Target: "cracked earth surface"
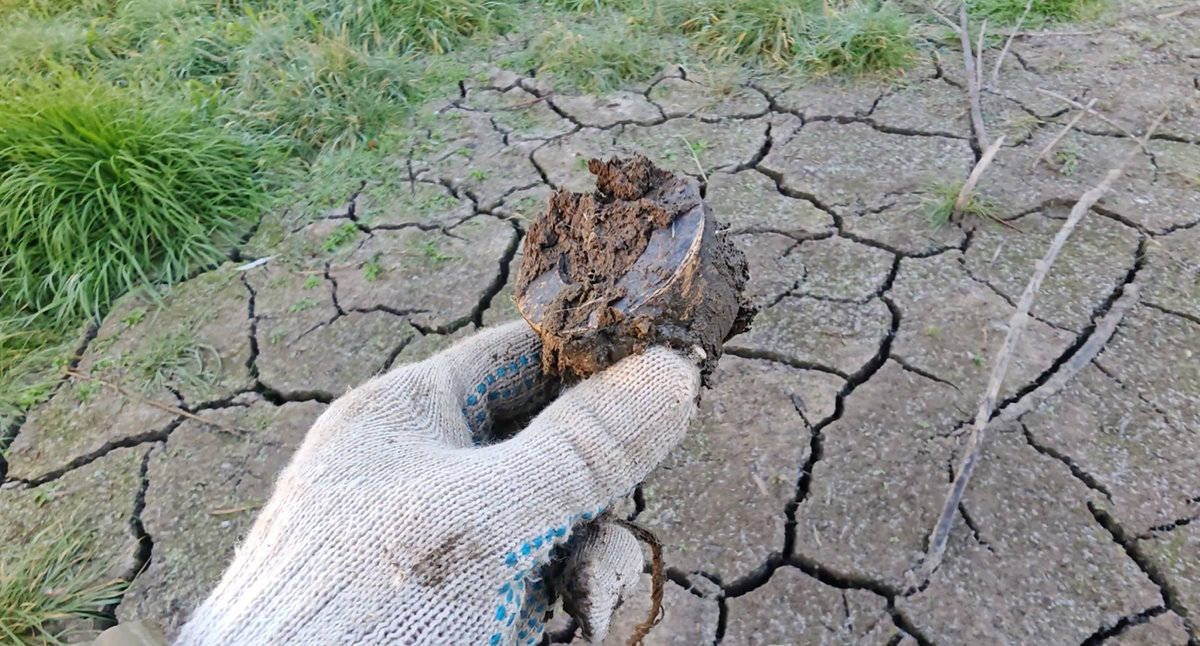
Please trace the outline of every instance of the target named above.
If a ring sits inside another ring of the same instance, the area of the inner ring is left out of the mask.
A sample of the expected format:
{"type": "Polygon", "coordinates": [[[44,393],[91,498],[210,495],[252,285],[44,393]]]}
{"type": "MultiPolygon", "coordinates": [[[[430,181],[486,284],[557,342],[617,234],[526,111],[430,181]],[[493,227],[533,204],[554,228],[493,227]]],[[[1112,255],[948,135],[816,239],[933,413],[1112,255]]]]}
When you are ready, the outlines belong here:
{"type": "MultiPolygon", "coordinates": [[[[1192,12],[1164,22],[1144,16],[1098,32],[1018,39],[983,103],[986,124],[1009,141],[978,187],[1010,227],[989,221],[935,229],[921,212],[933,184],[964,177],[976,161],[960,54],[940,50],[900,81],[887,85],[827,81],[792,87],[770,77],[716,88],[674,67],[643,90],[600,97],[556,94],[541,79],[492,70],[489,80],[464,84],[457,99],[424,108],[436,117],[389,177],[348,188],[345,203],[315,221],[287,210],[268,214],[231,261],[172,289],[160,303],[127,295],[85,340],[77,372],[4,437],[11,437],[0,507],[0,535],[16,541],[47,517],[76,516],[93,526],[116,575],[136,576],[115,617],[158,619],[173,633],[216,580],[284,464],[327,403],[381,370],[429,356],[478,329],[517,317],[512,291],[524,229],[554,188],[590,190],[587,157],[644,153],[665,167],[704,180],[706,199],[751,261],[750,296],[762,310],[752,330],[729,343],[693,431],[640,488],[635,517],[663,540],[669,576],[665,618],[645,644],[748,644],[1196,646],[1200,643],[1200,123],[1200,18],[1192,12]],[[1025,284],[1074,201],[1132,144],[1117,127],[1088,118],[1060,144],[1058,162],[1029,171],[1029,163],[1072,115],[1039,87],[1096,104],[1115,124],[1137,133],[1165,104],[1173,113],[1128,171],[1071,237],[1038,296],[999,397],[1001,413],[1061,371],[1130,282],[1142,290],[1103,351],[1062,389],[1013,419],[995,420],[951,534],[944,563],[925,588],[909,593],[904,575],[921,557],[996,352],[1025,284]]],[[[620,610],[608,643],[621,643],[647,610],[645,593],[620,610]]],[[[565,627],[556,640],[578,639],[565,627]]]]}

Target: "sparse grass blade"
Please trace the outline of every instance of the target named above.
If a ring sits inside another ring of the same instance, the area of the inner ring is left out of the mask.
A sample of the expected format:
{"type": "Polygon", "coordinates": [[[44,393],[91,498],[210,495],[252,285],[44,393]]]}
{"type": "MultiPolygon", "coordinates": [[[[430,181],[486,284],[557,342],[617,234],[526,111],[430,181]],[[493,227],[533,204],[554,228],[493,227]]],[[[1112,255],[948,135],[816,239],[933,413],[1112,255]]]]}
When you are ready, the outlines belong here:
{"type": "Polygon", "coordinates": [[[107,573],[111,564],[98,561],[91,547],[93,537],[78,526],[67,527],[53,522],[26,540],[4,546],[0,552],[0,643],[16,646],[57,645],[66,643],[67,636],[60,624],[67,620],[99,617],[105,607],[119,602],[127,582],[108,578],[107,573]]]}
{"type": "Polygon", "coordinates": [[[8,84],[0,97],[0,275],[0,311],[24,311],[42,314],[59,322],[100,315],[119,294],[147,281],[176,282],[196,269],[224,256],[220,243],[229,241],[260,213],[265,201],[253,148],[248,140],[214,126],[189,109],[151,100],[132,90],[62,72],[50,79],[8,84]]]}

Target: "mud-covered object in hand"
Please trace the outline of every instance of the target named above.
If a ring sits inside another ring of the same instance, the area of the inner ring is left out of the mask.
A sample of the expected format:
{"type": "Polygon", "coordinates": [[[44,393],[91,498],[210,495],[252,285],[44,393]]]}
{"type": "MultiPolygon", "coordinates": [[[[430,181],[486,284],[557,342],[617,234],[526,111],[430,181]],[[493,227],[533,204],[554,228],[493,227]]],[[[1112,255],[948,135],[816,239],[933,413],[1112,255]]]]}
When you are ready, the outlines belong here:
{"type": "Polygon", "coordinates": [[[678,348],[702,347],[707,356],[701,372],[706,379],[719,361],[725,340],[748,329],[755,312],[743,294],[749,275],[745,255],[736,248],[703,200],[697,183],[655,167],[644,155],[627,159],[589,160],[588,170],[596,176],[597,190],[588,194],[558,190],[527,232],[515,291],[519,310],[544,341],[543,361],[547,372],[577,378],[587,377],[625,357],[656,345],[678,348]]]}

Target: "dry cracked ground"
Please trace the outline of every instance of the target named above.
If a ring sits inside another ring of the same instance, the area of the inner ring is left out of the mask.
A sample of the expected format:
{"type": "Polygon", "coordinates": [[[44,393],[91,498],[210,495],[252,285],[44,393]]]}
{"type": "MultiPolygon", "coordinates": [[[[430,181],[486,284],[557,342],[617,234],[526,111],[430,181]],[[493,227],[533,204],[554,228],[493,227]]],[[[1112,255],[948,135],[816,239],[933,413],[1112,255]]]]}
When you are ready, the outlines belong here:
{"type": "MultiPolygon", "coordinates": [[[[348,188],[346,204],[316,222],[285,212],[269,215],[230,262],[175,288],[161,304],[127,296],[88,338],[74,377],[12,430],[0,529],[10,541],[48,518],[77,514],[89,521],[119,574],[139,573],[114,616],[155,619],[174,631],[214,583],[282,467],[316,416],[345,390],[398,363],[423,358],[477,329],[517,316],[510,296],[523,229],[554,188],[590,189],[586,158],[641,151],[668,168],[704,179],[707,199],[751,259],[753,299],[763,308],[753,330],[732,342],[702,403],[702,421],[638,491],[636,518],[663,539],[669,574],[665,617],[646,644],[1076,645],[1177,646],[1200,644],[1200,83],[1200,16],[1192,12],[1163,20],[1144,14],[1102,31],[1018,39],[982,103],[986,125],[1009,139],[979,187],[1003,220],[934,228],[921,212],[933,184],[964,178],[981,152],[973,148],[961,55],[942,50],[895,84],[822,82],[790,87],[771,79],[714,87],[675,68],[641,92],[597,97],[554,94],[541,79],[497,72],[444,105],[389,180],[348,188]],[[999,408],[1028,407],[1015,421],[994,421],[950,537],[946,560],[925,588],[909,592],[904,573],[918,563],[1016,300],[1073,202],[1133,144],[1120,128],[1138,132],[1165,106],[1173,112],[1115,189],[1085,217],[1044,285],[1000,396],[999,408]],[[1103,351],[1053,397],[1029,399],[1069,361],[1130,282],[1142,290],[1103,351]],[[1050,163],[1028,166],[1072,114],[1038,87],[1095,104],[1112,122],[1086,119],[1064,139],[1050,163]]],[[[643,596],[623,608],[611,644],[622,643],[649,603],[643,596]]]]}

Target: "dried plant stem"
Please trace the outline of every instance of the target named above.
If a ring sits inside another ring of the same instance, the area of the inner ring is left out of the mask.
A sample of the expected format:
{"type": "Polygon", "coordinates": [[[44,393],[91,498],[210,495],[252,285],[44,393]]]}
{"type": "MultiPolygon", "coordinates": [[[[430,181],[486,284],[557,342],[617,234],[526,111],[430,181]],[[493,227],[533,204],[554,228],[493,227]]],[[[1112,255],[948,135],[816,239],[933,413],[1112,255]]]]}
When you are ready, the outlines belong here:
{"type": "Polygon", "coordinates": [[[987,24],[986,18],[981,24],[979,35],[977,41],[977,46],[975,59],[976,75],[976,82],[979,87],[983,86],[984,63],[983,54],[983,48],[987,24]]]}
{"type": "Polygon", "coordinates": [[[99,384],[120,394],[155,408],[237,435],[244,435],[249,432],[228,426],[224,424],[203,418],[177,407],[146,399],[115,384],[72,370],[65,370],[64,374],[71,377],[99,384]]]}
{"type": "Polygon", "coordinates": [[[965,2],[960,5],[960,27],[958,31],[963,49],[965,70],[967,78],[972,122],[976,140],[980,150],[985,150],[990,147],[982,115],[981,106],[979,77],[976,68],[976,63],[969,38],[967,9],[965,2]]]}
{"type": "Polygon", "coordinates": [[[991,84],[994,86],[998,85],[998,77],[1002,64],[1004,58],[1008,52],[1012,42],[1018,33],[1033,4],[1033,0],[1028,0],[1023,12],[1007,39],[997,59],[991,75],[991,84]]]}
{"type": "MultiPolygon", "coordinates": [[[[1125,127],[1091,108],[1060,94],[1041,88],[1035,88],[1036,91],[1040,93],[1062,101],[1112,126],[1120,131],[1134,141],[1140,141],[1138,137],[1125,127]]],[[[1145,150],[1145,144],[1142,142],[1142,149],[1145,150]]]]}
{"type": "Polygon", "coordinates": [[[695,164],[699,174],[706,185],[708,182],[708,178],[697,156],[695,149],[687,138],[681,135],[680,138],[687,147],[695,164]]]}
{"type": "Polygon", "coordinates": [[[664,611],[662,603],[665,590],[666,578],[665,565],[662,553],[662,545],[658,538],[649,530],[631,521],[620,518],[614,518],[612,522],[628,530],[640,541],[649,545],[651,549],[652,559],[651,575],[652,579],[651,608],[647,619],[636,626],[634,632],[626,643],[626,646],[638,646],[649,633],[651,629],[660,622],[664,611]]]}
{"type": "Polygon", "coordinates": [[[1044,160],[1049,163],[1049,155],[1057,145],[1075,126],[1095,103],[1097,99],[1092,98],[1086,106],[1084,110],[1080,110],[1056,136],[1046,145],[1035,159],[1030,165],[1028,170],[1032,171],[1040,161],[1044,160]]]}
{"type": "Polygon", "coordinates": [[[964,183],[954,204],[950,219],[951,222],[957,223],[960,219],[965,208],[969,202],[974,189],[978,181],[1001,147],[1006,137],[1002,134],[984,153],[964,183]]]}
{"type": "Polygon", "coordinates": [[[1060,392],[1072,378],[1097,356],[1111,337],[1124,315],[1140,299],[1140,287],[1136,282],[1124,285],[1121,295],[1105,315],[1096,325],[1094,330],[1085,342],[1060,368],[1050,379],[1012,405],[1004,409],[1000,416],[1000,420],[1008,422],[1014,421],[1033,409],[1038,403],[1060,392]]]}
{"type": "Polygon", "coordinates": [[[963,494],[982,452],[984,430],[990,419],[1012,354],[1027,323],[1032,302],[1055,259],[1067,239],[1090,208],[1109,191],[1114,183],[1168,114],[1164,111],[1149,127],[1139,146],[1128,152],[1097,186],[1085,192],[1074,206],[1044,257],[1035,262],[1035,270],[1018,303],[1017,310],[1009,321],[1005,342],[996,356],[986,391],[981,401],[961,460],[931,537],[927,554],[915,578],[924,585],[940,565],[945,549],[951,523],[959,507],[963,494]]]}

